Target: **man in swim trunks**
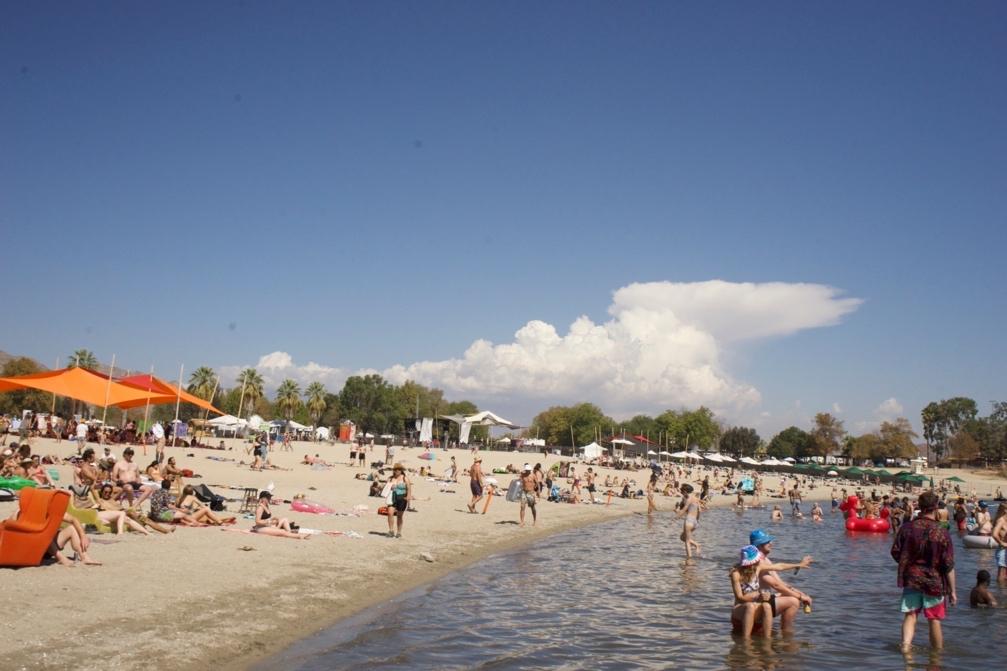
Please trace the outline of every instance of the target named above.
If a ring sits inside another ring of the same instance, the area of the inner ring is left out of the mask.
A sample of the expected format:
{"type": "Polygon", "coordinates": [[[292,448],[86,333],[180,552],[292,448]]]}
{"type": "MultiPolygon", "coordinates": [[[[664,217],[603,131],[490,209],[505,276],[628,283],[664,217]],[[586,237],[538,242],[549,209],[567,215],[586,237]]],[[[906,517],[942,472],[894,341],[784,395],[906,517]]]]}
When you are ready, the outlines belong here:
{"type": "MultiPolygon", "coordinates": [[[[798,612],[802,604],[809,610],[813,602],[810,596],[785,582],[776,571],[769,571],[759,575],[760,588],[774,592],[774,597],[771,603],[774,617],[779,616],[781,630],[792,630],[798,612]]],[[[768,557],[772,550],[772,544],[775,539],[762,529],[756,529],[750,533],[749,542],[755,546],[763,556],[768,557]]]]}
{"type": "Polygon", "coordinates": [[[996,563],[998,572],[997,577],[998,583],[1003,584],[1007,583],[1007,514],[1001,513],[1001,510],[1007,503],[1001,502],[999,506],[995,523],[994,523],[991,535],[993,539],[998,545],[995,554],[996,563]]]}
{"type": "Polygon", "coordinates": [[[585,477],[587,490],[589,493],[592,503],[596,503],[595,494],[596,489],[595,484],[596,475],[593,471],[591,467],[588,467],[585,477]]]}
{"type": "Polygon", "coordinates": [[[522,488],[520,496],[520,526],[524,527],[525,521],[525,511],[526,507],[530,507],[533,519],[533,526],[537,525],[536,494],[536,479],[533,473],[530,464],[525,464],[520,477],[522,488]]]}
{"type": "Polygon", "coordinates": [[[898,586],[902,587],[901,610],[904,615],[901,646],[903,653],[908,653],[911,647],[918,614],[923,611],[928,621],[931,649],[943,648],[943,637],[941,623],[946,614],[945,595],[953,606],[957,603],[955,580],[953,544],[949,532],[937,520],[938,498],[931,490],[920,495],[918,502],[920,513],[916,519],[905,523],[901,526],[891,549],[891,555],[898,564],[898,586]]]}
{"type": "Polygon", "coordinates": [[[482,498],[483,494],[483,474],[481,470],[481,466],[482,458],[476,454],[472,465],[469,470],[472,498],[467,507],[470,513],[476,513],[475,507],[482,498]]]}
{"type": "Polygon", "coordinates": [[[133,447],[127,447],[123,453],[123,459],[116,462],[111,472],[111,477],[124,492],[131,508],[141,504],[152,495],[155,489],[141,484],[138,465],[132,461],[134,453],[133,447]],[[135,498],[138,494],[139,498],[135,498]]]}

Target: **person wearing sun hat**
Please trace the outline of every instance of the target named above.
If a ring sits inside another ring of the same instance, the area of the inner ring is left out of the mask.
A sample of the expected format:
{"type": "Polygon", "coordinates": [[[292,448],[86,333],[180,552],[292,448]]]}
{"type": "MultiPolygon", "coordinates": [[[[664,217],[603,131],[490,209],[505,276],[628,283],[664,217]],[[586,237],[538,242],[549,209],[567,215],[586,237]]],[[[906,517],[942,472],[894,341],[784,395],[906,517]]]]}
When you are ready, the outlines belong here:
{"type": "Polygon", "coordinates": [[[772,564],[755,545],[746,545],[739,550],[739,562],[731,569],[730,576],[735,601],[731,617],[732,629],[747,639],[756,631],[766,638],[771,635],[773,618],[776,608],[776,597],[771,592],[760,587],[760,578],[769,571],[807,568],[813,559],[808,555],[799,564],[772,564]]]}
{"type": "Polygon", "coordinates": [[[390,488],[389,499],[387,508],[388,532],[388,537],[401,538],[404,518],[404,513],[407,509],[412,496],[411,483],[407,477],[405,467],[400,463],[395,463],[393,467],[393,473],[387,484],[390,488]]]}
{"type": "MultiPolygon", "coordinates": [[[[809,595],[785,582],[778,574],[776,570],[770,570],[760,575],[759,580],[761,588],[775,593],[773,616],[780,616],[781,630],[790,630],[793,626],[798,612],[803,604],[805,612],[810,612],[813,600],[809,595]]],[[[756,547],[763,558],[768,558],[772,550],[772,544],[776,539],[761,528],[751,531],[749,538],[750,545],[756,547]]]]}

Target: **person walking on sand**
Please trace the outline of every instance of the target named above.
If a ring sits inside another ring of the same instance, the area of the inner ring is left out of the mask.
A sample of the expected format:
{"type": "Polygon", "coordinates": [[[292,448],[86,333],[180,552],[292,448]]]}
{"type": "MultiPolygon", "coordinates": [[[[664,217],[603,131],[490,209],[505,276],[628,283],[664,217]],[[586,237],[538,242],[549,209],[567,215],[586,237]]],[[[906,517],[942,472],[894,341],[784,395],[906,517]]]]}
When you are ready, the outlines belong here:
{"type": "Polygon", "coordinates": [[[588,492],[592,503],[596,503],[595,494],[596,489],[595,484],[596,475],[593,471],[591,467],[588,467],[585,477],[586,484],[586,488],[588,492]]]}
{"type": "Polygon", "coordinates": [[[536,479],[532,471],[530,464],[525,464],[520,477],[521,485],[522,489],[520,499],[520,511],[519,518],[521,527],[525,526],[525,511],[526,507],[530,507],[533,520],[532,527],[536,526],[537,522],[537,516],[536,503],[537,499],[536,486],[536,479]]]}
{"type": "Polygon", "coordinates": [[[918,499],[920,513],[917,518],[901,526],[891,549],[891,555],[898,564],[898,586],[903,588],[900,607],[904,617],[902,627],[901,649],[904,654],[910,652],[918,615],[922,610],[928,620],[931,649],[943,648],[943,636],[941,622],[946,616],[945,596],[953,607],[957,602],[952,539],[947,529],[942,527],[937,520],[938,498],[932,491],[925,491],[918,499]]]}
{"type": "Polygon", "coordinates": [[[165,437],[165,431],[159,420],[155,422],[151,428],[151,432],[155,440],[155,453],[157,462],[160,463],[164,460],[164,451],[166,442],[165,437]]]}
{"type": "Polygon", "coordinates": [[[476,513],[475,507],[482,498],[483,494],[483,474],[481,468],[482,457],[475,453],[475,455],[473,463],[469,470],[470,480],[470,489],[473,497],[467,506],[470,513],[476,513]]]}
{"type": "Polygon", "coordinates": [[[388,527],[388,537],[401,538],[403,525],[404,513],[407,509],[412,496],[411,483],[406,474],[405,468],[400,462],[393,465],[393,474],[388,483],[390,490],[390,500],[387,507],[388,527]]]}

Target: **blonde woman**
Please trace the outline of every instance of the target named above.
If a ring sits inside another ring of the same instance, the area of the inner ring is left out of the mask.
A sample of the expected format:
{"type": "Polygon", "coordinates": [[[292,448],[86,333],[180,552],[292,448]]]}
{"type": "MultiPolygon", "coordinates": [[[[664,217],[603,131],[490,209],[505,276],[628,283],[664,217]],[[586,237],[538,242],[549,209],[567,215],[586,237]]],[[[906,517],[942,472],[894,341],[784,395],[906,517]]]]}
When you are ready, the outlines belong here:
{"type": "Polygon", "coordinates": [[[775,614],[775,595],[768,591],[760,589],[759,575],[763,573],[809,567],[813,557],[805,556],[800,563],[787,563],[773,564],[753,545],[748,545],[740,549],[739,562],[730,570],[730,577],[734,599],[731,619],[733,632],[749,639],[753,633],[760,633],[764,638],[771,635],[773,618],[775,614]]]}

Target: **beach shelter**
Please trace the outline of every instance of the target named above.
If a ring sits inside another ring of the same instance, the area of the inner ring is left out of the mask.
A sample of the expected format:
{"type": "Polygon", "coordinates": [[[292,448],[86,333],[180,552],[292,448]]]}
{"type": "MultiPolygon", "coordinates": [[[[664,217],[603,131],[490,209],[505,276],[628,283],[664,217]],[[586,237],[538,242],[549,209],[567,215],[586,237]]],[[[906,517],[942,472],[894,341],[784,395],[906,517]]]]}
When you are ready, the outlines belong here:
{"type": "Polygon", "coordinates": [[[578,449],[582,451],[585,459],[594,459],[604,455],[605,450],[602,446],[595,442],[593,442],[578,449]]]}
{"type": "MultiPolygon", "coordinates": [[[[141,374],[118,379],[119,383],[145,391],[157,396],[149,401],[152,405],[174,402],[178,400],[195,405],[203,409],[221,415],[226,414],[216,408],[209,402],[184,390],[179,388],[175,385],[160,379],[150,374],[141,374]]],[[[147,401],[146,397],[142,401],[133,401],[123,404],[111,404],[121,408],[131,408],[145,405],[147,401]]]]}
{"type": "Polygon", "coordinates": [[[708,453],[704,458],[710,461],[714,462],[719,463],[723,461],[722,457],[716,453],[708,453]]]}
{"type": "Polygon", "coordinates": [[[145,404],[148,400],[152,403],[159,396],[149,391],[144,390],[112,380],[108,376],[86,368],[74,367],[36,373],[20,376],[0,378],[0,392],[28,389],[35,389],[78,400],[90,405],[105,407],[111,406],[128,407],[145,404]]]}
{"type": "Polygon", "coordinates": [[[957,476],[953,476],[947,479],[948,482],[953,482],[964,483],[965,481],[964,479],[960,478],[957,476]]]}
{"type": "Polygon", "coordinates": [[[759,465],[759,462],[753,458],[745,456],[740,459],[740,462],[749,465],[759,465]]]}
{"type": "Polygon", "coordinates": [[[684,451],[679,451],[669,454],[670,458],[679,459],[688,459],[690,456],[688,452],[684,451]]]}

